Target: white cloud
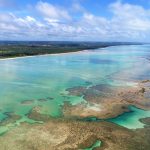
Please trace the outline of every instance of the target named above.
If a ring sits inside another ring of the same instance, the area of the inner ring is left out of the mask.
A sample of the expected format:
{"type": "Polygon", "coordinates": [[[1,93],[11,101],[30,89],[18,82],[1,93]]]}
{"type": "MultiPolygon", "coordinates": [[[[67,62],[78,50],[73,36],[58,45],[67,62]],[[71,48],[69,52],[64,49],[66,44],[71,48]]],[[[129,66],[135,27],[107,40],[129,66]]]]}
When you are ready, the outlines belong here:
{"type": "Polygon", "coordinates": [[[68,11],[64,8],[57,6],[52,5],[52,4],[40,1],[36,4],[34,12],[39,11],[38,19],[34,17],[30,14],[24,17],[19,17],[11,13],[0,14],[0,39],[10,39],[14,40],[18,39],[18,40],[22,39],[29,40],[65,40],[104,40],[119,41],[117,40],[124,41],[144,41],[149,39],[150,33],[150,9],[145,9],[141,6],[128,4],[129,3],[122,3],[118,1],[112,4],[108,8],[112,14],[112,17],[108,19],[108,18],[92,14],[80,5],[78,3],[74,3],[72,7],[76,11],[72,14],[72,10],[68,9],[68,11]],[[75,12],[80,13],[80,17],[76,20],[74,16],[75,12]]]}
{"type": "Polygon", "coordinates": [[[9,39],[11,36],[11,40],[22,40],[26,38],[26,39],[28,38],[33,39],[37,36],[39,36],[39,33],[42,34],[41,31],[46,27],[42,23],[38,21],[34,18],[30,16],[27,16],[23,18],[19,17],[17,17],[14,15],[10,13],[6,14],[0,14],[0,34],[1,40],[9,39]]]}
{"type": "Polygon", "coordinates": [[[52,4],[45,2],[40,1],[40,2],[37,3],[36,8],[43,16],[47,18],[58,19],[67,19],[67,20],[71,19],[71,18],[68,12],[64,9],[60,7],[52,5],[52,4]]]}
{"type": "Polygon", "coordinates": [[[122,4],[121,2],[118,2],[111,4],[110,7],[111,10],[114,15],[112,23],[113,22],[115,24],[119,23],[121,26],[125,28],[125,27],[132,30],[137,30],[141,31],[148,30],[150,29],[150,10],[146,10],[142,7],[141,6],[126,4],[122,4]]]}

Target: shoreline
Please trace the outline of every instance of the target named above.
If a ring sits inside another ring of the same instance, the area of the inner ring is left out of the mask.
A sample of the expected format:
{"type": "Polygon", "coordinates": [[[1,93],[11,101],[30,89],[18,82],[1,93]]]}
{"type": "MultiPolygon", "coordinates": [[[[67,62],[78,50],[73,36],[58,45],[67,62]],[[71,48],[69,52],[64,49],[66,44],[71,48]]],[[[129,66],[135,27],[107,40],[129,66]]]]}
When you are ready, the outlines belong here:
{"type": "Polygon", "coordinates": [[[60,53],[46,54],[42,54],[38,55],[37,53],[37,55],[25,56],[20,56],[12,57],[0,58],[0,61],[8,60],[21,59],[33,57],[37,57],[40,56],[38,57],[43,56],[53,56],[62,55],[66,55],[78,53],[85,52],[89,50],[81,50],[79,51],[72,52],[60,53]]]}
{"type": "Polygon", "coordinates": [[[47,54],[49,53],[45,54],[39,54],[31,55],[21,56],[7,57],[1,58],[0,56],[0,61],[5,60],[11,60],[16,59],[20,58],[18,59],[23,58],[33,57],[42,56],[53,56],[58,55],[62,55],[66,54],[64,55],[70,54],[79,53],[88,51],[93,50],[100,49],[104,49],[108,47],[124,46],[133,46],[136,44],[131,44],[133,45],[113,45],[102,47],[91,49],[87,49],[79,50],[72,52],[70,51],[66,52],[68,51],[64,52],[60,53],[62,52],[58,53],[53,53],[47,54]]]}

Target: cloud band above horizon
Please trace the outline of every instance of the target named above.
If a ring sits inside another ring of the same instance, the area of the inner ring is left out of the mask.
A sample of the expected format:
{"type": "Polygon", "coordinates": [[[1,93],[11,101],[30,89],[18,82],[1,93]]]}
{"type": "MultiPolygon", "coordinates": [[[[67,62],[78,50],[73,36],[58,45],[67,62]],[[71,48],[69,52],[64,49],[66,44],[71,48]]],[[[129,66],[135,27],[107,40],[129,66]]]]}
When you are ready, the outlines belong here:
{"type": "Polygon", "coordinates": [[[106,9],[110,15],[108,16],[101,15],[101,9],[98,14],[94,14],[84,7],[80,2],[75,0],[70,3],[70,7],[67,8],[63,6],[56,4],[51,3],[47,1],[36,1],[35,5],[27,4],[24,10],[18,8],[14,8],[9,10],[5,10],[6,6],[14,6],[12,1],[8,1],[0,0],[0,8],[2,8],[0,11],[0,40],[53,40],[82,41],[140,41],[149,42],[150,30],[150,9],[145,8],[142,6],[120,1],[113,1],[107,5],[106,9]]]}

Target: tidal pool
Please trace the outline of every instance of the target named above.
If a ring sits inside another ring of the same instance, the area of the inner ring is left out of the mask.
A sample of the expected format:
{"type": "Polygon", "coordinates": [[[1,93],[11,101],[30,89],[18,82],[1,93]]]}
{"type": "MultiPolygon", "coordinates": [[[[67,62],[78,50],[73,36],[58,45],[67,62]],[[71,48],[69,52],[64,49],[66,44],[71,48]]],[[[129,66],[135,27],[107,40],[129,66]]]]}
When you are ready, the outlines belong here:
{"type": "Polygon", "coordinates": [[[133,106],[130,106],[129,108],[130,112],[127,112],[115,118],[111,119],[108,120],[108,121],[118,124],[118,125],[123,126],[129,129],[135,129],[142,128],[146,125],[144,123],[140,122],[141,117],[142,118],[146,118],[150,117],[150,111],[147,111],[139,109],[133,106]]]}
{"type": "Polygon", "coordinates": [[[101,140],[100,142],[99,140],[95,142],[90,148],[86,148],[82,150],[94,150],[96,148],[101,146],[101,140]]]}
{"type": "MultiPolygon", "coordinates": [[[[42,56],[28,57],[12,59],[0,60],[0,122],[4,121],[7,117],[6,112],[13,113],[20,116],[22,121],[23,120],[30,123],[33,122],[29,119],[27,119],[27,115],[32,108],[36,106],[42,106],[41,114],[47,114],[53,117],[62,117],[62,107],[65,102],[69,102],[74,105],[86,102],[82,96],[74,96],[68,95],[67,89],[76,86],[90,86],[99,84],[103,84],[117,86],[135,86],[135,80],[142,80],[150,78],[150,62],[148,58],[150,57],[150,45],[135,45],[131,46],[116,46],[93,50],[84,51],[76,53],[63,54],[42,56]],[[24,101],[32,102],[29,104],[23,104],[24,101]]],[[[120,125],[126,124],[125,126],[129,128],[133,126],[138,127],[143,127],[143,124],[138,123],[136,126],[137,120],[144,116],[150,117],[150,111],[146,112],[138,109],[134,109],[136,118],[135,120],[132,114],[127,116],[127,121],[123,121],[119,117],[112,121],[120,125]]],[[[2,126],[0,130],[5,131],[7,127],[6,128],[2,126]]]]}

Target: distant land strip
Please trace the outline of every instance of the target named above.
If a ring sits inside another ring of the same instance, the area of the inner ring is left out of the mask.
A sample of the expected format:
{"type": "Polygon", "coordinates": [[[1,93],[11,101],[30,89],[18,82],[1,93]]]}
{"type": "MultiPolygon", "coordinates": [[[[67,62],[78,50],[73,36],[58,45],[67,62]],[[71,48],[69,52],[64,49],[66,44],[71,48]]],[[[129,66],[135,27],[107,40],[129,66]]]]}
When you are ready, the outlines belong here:
{"type": "Polygon", "coordinates": [[[84,50],[93,49],[103,48],[111,46],[128,45],[138,45],[143,43],[124,42],[62,42],[64,41],[60,42],[54,41],[53,42],[41,41],[36,42],[34,41],[0,41],[0,59],[17,57],[30,56],[38,55],[53,54],[64,53],[75,52],[84,50]]]}

